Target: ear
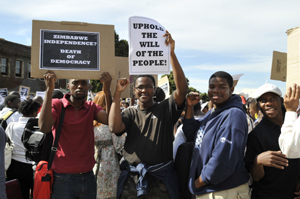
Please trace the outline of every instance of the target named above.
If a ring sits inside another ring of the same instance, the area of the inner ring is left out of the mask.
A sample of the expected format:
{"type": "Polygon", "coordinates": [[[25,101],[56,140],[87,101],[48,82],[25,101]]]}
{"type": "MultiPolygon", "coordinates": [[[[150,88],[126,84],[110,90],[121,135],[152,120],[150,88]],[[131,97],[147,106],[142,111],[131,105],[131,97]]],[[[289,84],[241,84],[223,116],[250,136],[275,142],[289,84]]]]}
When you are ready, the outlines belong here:
{"type": "Polygon", "coordinates": [[[230,90],[230,94],[232,95],[234,91],[234,88],[236,87],[231,87],[230,90]]]}
{"type": "Polygon", "coordinates": [[[12,101],[8,101],[8,106],[9,108],[13,106],[13,102],[12,101]]]}
{"type": "Polygon", "coordinates": [[[68,90],[70,90],[70,88],[68,87],[70,87],[69,83],[70,84],[68,81],[67,86],[68,90]]]}
{"type": "Polygon", "coordinates": [[[281,104],[284,105],[284,101],[283,97],[280,97],[281,104]]]}

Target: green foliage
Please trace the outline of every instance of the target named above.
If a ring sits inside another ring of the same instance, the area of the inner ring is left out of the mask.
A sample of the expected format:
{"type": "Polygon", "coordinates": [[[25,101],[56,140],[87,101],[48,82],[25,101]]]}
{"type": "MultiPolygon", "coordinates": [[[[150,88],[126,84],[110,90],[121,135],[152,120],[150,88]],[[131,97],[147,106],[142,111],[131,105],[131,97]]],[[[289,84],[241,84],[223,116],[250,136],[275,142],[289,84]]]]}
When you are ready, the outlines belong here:
{"type": "Polygon", "coordinates": [[[102,90],[102,87],[103,85],[100,80],[91,80],[90,83],[92,86],[92,92],[96,93],[102,90]]]}
{"type": "Polygon", "coordinates": [[[209,98],[207,93],[201,93],[200,95],[203,103],[209,101],[209,98]]]}
{"type": "Polygon", "coordinates": [[[188,93],[192,92],[196,92],[200,93],[198,90],[193,87],[189,87],[188,89],[188,93]]]}
{"type": "MultiPolygon", "coordinates": [[[[115,32],[114,31],[115,37],[115,56],[126,57],[128,57],[129,48],[128,43],[126,40],[119,40],[119,35],[115,32]]],[[[94,92],[98,92],[102,90],[102,84],[100,80],[91,80],[92,90],[94,92]]]]}

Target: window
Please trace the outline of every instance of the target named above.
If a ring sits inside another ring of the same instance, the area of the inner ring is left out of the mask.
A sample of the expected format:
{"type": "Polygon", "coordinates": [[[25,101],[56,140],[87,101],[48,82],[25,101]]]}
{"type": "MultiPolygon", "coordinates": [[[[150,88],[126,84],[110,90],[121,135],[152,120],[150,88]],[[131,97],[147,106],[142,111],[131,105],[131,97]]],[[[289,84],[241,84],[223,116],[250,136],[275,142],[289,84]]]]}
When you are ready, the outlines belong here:
{"type": "Polygon", "coordinates": [[[28,78],[31,78],[31,62],[29,62],[28,65],[28,78]]]}
{"type": "Polygon", "coordinates": [[[6,58],[1,58],[1,74],[6,75],[8,75],[8,59],[6,58]]]}
{"type": "Polygon", "coordinates": [[[22,67],[22,61],[16,61],[15,70],[15,76],[20,77],[21,77],[22,73],[21,75],[22,67]]]}

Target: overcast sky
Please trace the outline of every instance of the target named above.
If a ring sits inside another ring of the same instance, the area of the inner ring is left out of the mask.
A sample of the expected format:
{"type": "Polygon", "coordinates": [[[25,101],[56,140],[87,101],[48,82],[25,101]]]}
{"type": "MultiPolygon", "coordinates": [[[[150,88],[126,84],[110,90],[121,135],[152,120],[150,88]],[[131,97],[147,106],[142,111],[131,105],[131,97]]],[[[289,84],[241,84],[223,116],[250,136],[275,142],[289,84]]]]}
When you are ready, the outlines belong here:
{"type": "Polygon", "coordinates": [[[115,0],[111,1],[95,0],[71,0],[54,0],[50,1],[36,0],[10,0],[1,2],[0,13],[0,37],[10,41],[26,45],[31,45],[32,20],[71,21],[114,25],[116,31],[122,39],[128,40],[128,19],[132,16],[141,16],[154,19],[165,27],[172,35],[176,42],[176,47],[175,51],[187,78],[190,80],[190,85],[202,92],[207,92],[209,76],[220,69],[234,75],[244,73],[234,91],[239,94],[244,89],[256,89],[267,81],[279,87],[285,93],[285,82],[270,80],[270,75],[273,50],[287,52],[287,37],[286,30],[300,26],[299,15],[300,0],[294,0],[285,1],[279,0],[266,1],[256,0],[213,0],[209,1],[197,0],[166,0],[162,1],[154,0],[115,0]]]}

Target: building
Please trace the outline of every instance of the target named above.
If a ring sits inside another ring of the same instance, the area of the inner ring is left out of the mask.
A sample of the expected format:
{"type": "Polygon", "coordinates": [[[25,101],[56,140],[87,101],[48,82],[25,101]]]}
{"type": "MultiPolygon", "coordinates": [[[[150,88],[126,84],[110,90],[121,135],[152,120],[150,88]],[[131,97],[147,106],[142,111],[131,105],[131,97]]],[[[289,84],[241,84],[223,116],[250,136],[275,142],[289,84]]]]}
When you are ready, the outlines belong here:
{"type": "MultiPolygon", "coordinates": [[[[1,65],[0,84],[0,88],[7,88],[8,92],[13,91],[19,91],[20,86],[25,86],[30,88],[29,96],[34,96],[37,91],[44,91],[46,87],[43,79],[37,79],[31,77],[31,47],[24,45],[11,42],[4,39],[0,39],[0,61],[1,65]]],[[[66,89],[66,80],[57,80],[55,87],[60,88],[66,89]]]]}

